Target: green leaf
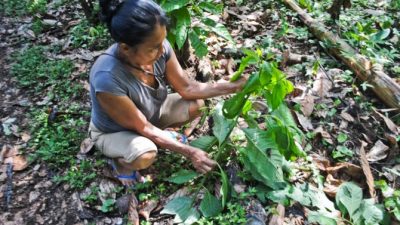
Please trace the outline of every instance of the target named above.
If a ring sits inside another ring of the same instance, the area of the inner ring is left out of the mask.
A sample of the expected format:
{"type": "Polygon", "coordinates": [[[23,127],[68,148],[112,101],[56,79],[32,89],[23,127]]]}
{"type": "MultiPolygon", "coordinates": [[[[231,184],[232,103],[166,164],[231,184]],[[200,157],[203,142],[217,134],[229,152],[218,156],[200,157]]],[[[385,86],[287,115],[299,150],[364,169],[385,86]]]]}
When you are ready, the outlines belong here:
{"type": "Polygon", "coordinates": [[[187,216],[187,218],[183,223],[183,225],[190,225],[196,222],[200,219],[201,216],[197,209],[192,208],[189,212],[187,216]]]}
{"type": "Polygon", "coordinates": [[[216,137],[212,136],[201,136],[201,137],[197,139],[190,142],[190,145],[194,147],[199,148],[207,152],[209,152],[214,145],[217,144],[218,140],[216,137]]]}
{"type": "Polygon", "coordinates": [[[207,45],[202,41],[200,39],[196,32],[194,32],[193,30],[189,32],[189,37],[191,44],[191,45],[195,51],[195,54],[200,58],[205,57],[203,56],[207,55],[208,51],[207,45]]]}
{"type": "Polygon", "coordinates": [[[243,88],[242,92],[246,94],[249,94],[256,91],[260,88],[259,74],[257,73],[253,73],[249,78],[246,83],[244,87],[243,88]]]}
{"type": "Polygon", "coordinates": [[[326,215],[325,213],[321,212],[310,211],[308,212],[308,216],[307,218],[309,223],[314,223],[324,225],[337,225],[337,223],[336,219],[332,218],[331,217],[326,215]]]}
{"type": "Polygon", "coordinates": [[[239,115],[242,111],[243,107],[244,107],[249,95],[246,94],[242,92],[239,92],[229,99],[224,102],[223,109],[223,113],[224,117],[229,118],[227,119],[232,119],[239,115]]]}
{"type": "Polygon", "coordinates": [[[179,9],[187,5],[190,1],[191,0],[167,0],[169,1],[165,1],[161,6],[167,13],[171,12],[171,11],[179,9]]]}
{"type": "Polygon", "coordinates": [[[218,215],[222,210],[222,206],[220,201],[213,195],[207,190],[207,191],[203,199],[200,204],[200,210],[205,217],[213,217],[218,215]]]}
{"type": "Polygon", "coordinates": [[[384,224],[381,222],[384,222],[386,215],[385,211],[382,205],[375,205],[374,203],[374,199],[367,199],[363,200],[363,206],[361,207],[362,215],[364,222],[364,224],[384,224]]]}
{"type": "Polygon", "coordinates": [[[204,10],[214,14],[218,14],[222,13],[223,9],[223,5],[221,4],[217,4],[209,2],[206,2],[205,1],[201,2],[198,6],[200,6],[198,7],[204,10]]]}
{"type": "Polygon", "coordinates": [[[115,201],[115,199],[106,199],[103,203],[101,207],[101,211],[105,213],[112,211],[114,207],[115,201]]]}
{"type": "Polygon", "coordinates": [[[177,9],[174,13],[174,15],[177,20],[175,35],[176,35],[176,42],[178,49],[181,49],[185,42],[187,38],[188,30],[190,26],[191,22],[191,18],[189,12],[186,8],[182,8],[178,10],[177,9]]]}
{"type": "Polygon", "coordinates": [[[215,22],[215,21],[209,18],[206,18],[202,20],[203,23],[208,26],[211,30],[212,31],[223,38],[233,43],[234,43],[234,41],[232,37],[227,29],[223,24],[215,22]]]}
{"type": "Polygon", "coordinates": [[[230,196],[230,185],[229,180],[226,174],[220,166],[219,166],[221,178],[222,184],[220,192],[221,193],[222,205],[222,209],[224,209],[228,200],[228,199],[230,196]]]}
{"type": "Polygon", "coordinates": [[[213,115],[214,125],[212,129],[213,131],[214,136],[218,139],[219,145],[220,146],[222,145],[229,136],[236,123],[236,121],[231,119],[227,119],[223,116],[222,109],[223,103],[218,103],[215,107],[215,111],[213,115]]]}
{"type": "Polygon", "coordinates": [[[349,214],[352,219],[353,217],[356,221],[360,215],[356,215],[356,212],[361,206],[363,196],[362,189],[355,184],[351,182],[346,182],[339,186],[336,196],[336,203],[343,214],[344,216],[347,212],[349,214]]]}
{"type": "Polygon", "coordinates": [[[241,62],[239,68],[232,76],[230,80],[232,82],[238,80],[242,74],[249,64],[253,64],[257,62],[254,56],[249,56],[249,55],[241,59],[241,62]]]}
{"type": "Polygon", "coordinates": [[[273,163],[264,151],[258,148],[253,144],[249,142],[247,147],[240,149],[241,158],[246,170],[251,174],[253,178],[261,182],[274,190],[281,189],[286,185],[283,179],[282,165],[277,164],[275,160],[273,163]]]}
{"type": "Polygon", "coordinates": [[[182,184],[187,182],[191,180],[197,176],[199,175],[194,171],[190,170],[181,169],[176,173],[171,176],[172,177],[165,179],[168,181],[177,184],[182,184]]]}
{"type": "Polygon", "coordinates": [[[272,75],[272,71],[271,64],[266,62],[263,62],[260,69],[260,82],[263,87],[271,82],[272,75]]]}
{"type": "Polygon", "coordinates": [[[273,133],[256,128],[257,129],[243,129],[248,141],[250,142],[259,149],[264,152],[268,149],[278,149],[278,147],[275,140],[275,137],[274,133],[273,133]]]}
{"type": "Polygon", "coordinates": [[[339,133],[338,137],[337,138],[337,139],[339,143],[343,143],[347,141],[348,137],[347,135],[343,133],[339,133]]]}
{"type": "Polygon", "coordinates": [[[185,221],[189,216],[193,214],[191,206],[192,202],[192,199],[188,197],[184,196],[182,197],[175,198],[168,202],[167,204],[164,208],[160,213],[161,214],[166,214],[175,215],[174,223],[180,223],[185,221]]]}
{"type": "Polygon", "coordinates": [[[390,35],[391,29],[384,29],[374,35],[372,36],[372,40],[376,42],[382,41],[384,40],[390,35]]]}

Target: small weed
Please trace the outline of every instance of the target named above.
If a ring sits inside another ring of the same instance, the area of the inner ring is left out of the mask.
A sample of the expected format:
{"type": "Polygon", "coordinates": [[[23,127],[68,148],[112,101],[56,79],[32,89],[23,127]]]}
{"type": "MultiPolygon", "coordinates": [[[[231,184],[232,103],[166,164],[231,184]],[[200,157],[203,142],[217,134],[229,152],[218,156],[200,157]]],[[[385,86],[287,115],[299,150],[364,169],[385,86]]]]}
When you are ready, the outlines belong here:
{"type": "Polygon", "coordinates": [[[42,111],[34,112],[33,121],[34,119],[32,131],[34,135],[30,143],[36,150],[31,157],[34,159],[39,159],[47,163],[51,167],[58,168],[58,167],[74,161],[76,155],[79,150],[80,141],[84,135],[76,129],[76,125],[81,125],[87,123],[82,119],[75,120],[65,115],[63,118],[63,122],[48,124],[48,114],[42,111]]]}
{"type": "Polygon", "coordinates": [[[91,162],[92,161],[84,160],[77,165],[72,165],[67,171],[65,175],[55,177],[56,182],[65,182],[69,184],[72,188],[81,189],[85,188],[87,184],[91,182],[96,176],[96,174],[93,169],[93,166],[91,162]]]}
{"type": "Polygon", "coordinates": [[[84,18],[79,24],[72,28],[70,32],[72,45],[75,48],[84,48],[96,50],[100,50],[105,48],[109,46],[112,42],[111,38],[107,29],[104,25],[98,25],[94,27],[90,25],[90,23],[84,18]]]}
{"type": "Polygon", "coordinates": [[[242,224],[246,224],[246,213],[244,207],[237,203],[233,203],[229,202],[227,205],[227,209],[225,213],[222,213],[215,217],[211,218],[203,218],[195,223],[202,225],[229,225],[234,224],[238,225],[242,224]]]}
{"type": "Polygon", "coordinates": [[[62,59],[64,60],[51,60],[43,53],[49,50],[42,46],[35,46],[13,56],[14,64],[13,64],[10,72],[12,76],[16,77],[19,85],[30,90],[33,94],[38,93],[42,94],[47,92],[47,96],[51,99],[55,98],[62,99],[72,99],[75,97],[80,97],[85,90],[81,84],[76,84],[71,76],[74,69],[73,61],[62,59]]]}
{"type": "Polygon", "coordinates": [[[94,187],[91,187],[90,192],[89,194],[83,197],[83,201],[84,201],[89,204],[93,204],[97,202],[98,199],[97,194],[100,190],[100,188],[96,186],[92,186],[94,187]]]}
{"type": "Polygon", "coordinates": [[[20,1],[12,0],[5,0],[0,2],[0,14],[3,14],[7,16],[21,16],[27,13],[27,9],[28,1],[26,0],[18,0],[20,1]]]}

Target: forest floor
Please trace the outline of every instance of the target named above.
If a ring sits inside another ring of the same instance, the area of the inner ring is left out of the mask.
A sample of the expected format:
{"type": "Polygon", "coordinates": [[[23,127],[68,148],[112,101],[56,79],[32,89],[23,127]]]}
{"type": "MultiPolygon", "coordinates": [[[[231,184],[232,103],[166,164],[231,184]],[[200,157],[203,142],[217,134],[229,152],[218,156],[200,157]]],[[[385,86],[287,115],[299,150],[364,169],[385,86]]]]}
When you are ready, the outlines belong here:
{"type": "MultiPolygon", "coordinates": [[[[166,150],[161,151],[155,164],[141,173],[153,179],[149,182],[137,185],[135,190],[126,190],[113,180],[105,176],[108,167],[105,158],[93,148],[85,146],[90,115],[88,73],[96,57],[112,43],[104,26],[90,26],[77,4],[58,4],[50,0],[45,12],[28,13],[25,8],[6,1],[2,6],[0,29],[0,105],[1,134],[0,139],[0,224],[125,224],[130,216],[127,207],[131,193],[135,194],[139,201],[138,208],[142,224],[173,224],[174,216],[159,213],[167,203],[175,197],[189,194],[201,179],[182,184],[171,182],[172,176],[183,169],[192,170],[187,160],[166,150]]],[[[333,204],[339,185],[351,180],[362,188],[364,199],[373,198],[375,203],[385,204],[393,224],[400,218],[400,195],[387,194],[388,190],[399,190],[398,177],[400,173],[398,111],[385,106],[372,92],[368,83],[359,80],[346,66],[326,52],[319,41],[313,37],[295,14],[279,2],[261,1],[245,1],[241,4],[231,1],[225,5],[224,13],[216,18],[228,28],[238,48],[254,49],[257,45],[269,54],[268,59],[279,62],[279,67],[294,85],[294,90],[285,100],[305,138],[302,147],[308,156],[292,161],[293,172],[285,180],[298,187],[304,184],[313,184],[321,190],[333,204]]],[[[263,199],[259,194],[259,182],[250,179],[239,160],[235,160],[235,152],[223,166],[227,171],[235,195],[226,209],[217,216],[199,219],[198,224],[244,224],[255,216],[264,224],[308,224],[308,210],[316,207],[292,196],[290,202],[278,204],[275,198],[263,199]]],[[[400,77],[399,28],[398,13],[385,14],[385,4],[373,5],[356,1],[351,8],[341,16],[344,23],[354,25],[354,21],[367,18],[375,22],[369,28],[361,21],[364,31],[357,30],[359,36],[376,34],[380,30],[391,29],[390,33],[374,46],[379,48],[370,50],[355,40],[350,40],[354,47],[364,50],[364,54],[376,53],[375,60],[383,62],[387,72],[395,80],[400,77]],[[375,29],[375,33],[366,34],[366,29],[375,29]]],[[[228,76],[238,67],[242,55],[236,51],[220,37],[211,34],[206,40],[209,52],[201,61],[192,54],[186,63],[188,76],[206,82],[215,82],[228,76]]],[[[204,135],[212,135],[212,128],[215,123],[211,115],[215,105],[230,96],[208,100],[206,115],[195,128],[189,139],[193,140],[204,135]]],[[[219,190],[222,182],[213,177],[204,185],[219,190]]],[[[266,104],[258,98],[255,102],[261,115],[268,110],[266,104]]],[[[242,141],[244,134],[235,128],[230,139],[242,141]]],[[[317,7],[324,9],[329,3],[315,4],[314,16],[323,17],[317,7]]],[[[358,224],[354,218],[349,218],[344,224],[358,224]]],[[[351,30],[355,32],[352,27],[341,31],[343,36],[351,30]]],[[[259,118],[260,126],[265,126],[265,120],[259,118]]]]}

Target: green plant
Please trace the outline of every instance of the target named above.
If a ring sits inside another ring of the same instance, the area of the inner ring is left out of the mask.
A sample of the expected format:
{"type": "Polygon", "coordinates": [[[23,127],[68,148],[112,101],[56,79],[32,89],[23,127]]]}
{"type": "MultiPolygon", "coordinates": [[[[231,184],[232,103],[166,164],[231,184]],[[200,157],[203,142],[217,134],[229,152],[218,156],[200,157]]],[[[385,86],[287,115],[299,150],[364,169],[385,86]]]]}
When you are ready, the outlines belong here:
{"type": "Polygon", "coordinates": [[[233,43],[233,40],[228,31],[223,24],[217,22],[209,18],[205,13],[219,14],[222,13],[223,5],[221,4],[216,4],[211,1],[207,0],[193,1],[195,0],[179,0],[175,1],[161,0],[159,2],[171,19],[171,25],[167,37],[172,46],[176,46],[178,49],[182,49],[188,38],[195,52],[198,57],[203,57],[208,53],[207,46],[204,41],[205,37],[211,32],[212,32],[220,36],[233,43]],[[199,23],[193,23],[195,19],[199,23]]]}
{"type": "Polygon", "coordinates": [[[80,142],[83,135],[76,127],[86,124],[86,120],[80,119],[75,120],[67,115],[61,116],[62,121],[49,123],[49,115],[42,111],[36,111],[33,116],[32,133],[34,134],[30,142],[31,147],[35,148],[36,150],[31,156],[32,159],[37,159],[46,162],[51,168],[58,168],[69,163],[74,164],[75,157],[79,149],[80,142]]]}
{"type": "Polygon", "coordinates": [[[66,171],[65,175],[55,177],[56,182],[65,182],[69,184],[72,188],[78,189],[82,189],[96,177],[96,173],[94,172],[92,163],[88,160],[84,160],[74,165],[73,165],[66,171]]]}
{"type": "Polygon", "coordinates": [[[349,158],[353,157],[354,153],[353,151],[349,149],[346,146],[340,145],[336,147],[336,148],[332,153],[332,157],[335,159],[342,159],[349,158]]]}
{"type": "Polygon", "coordinates": [[[375,181],[375,186],[382,191],[382,194],[384,198],[383,200],[385,208],[392,214],[393,214],[397,221],[400,221],[400,190],[394,189],[388,186],[385,180],[378,180],[380,181],[375,181]]]}
{"type": "Polygon", "coordinates": [[[19,1],[13,0],[5,0],[0,2],[0,10],[1,14],[3,14],[7,16],[13,16],[18,15],[16,16],[21,16],[27,13],[27,10],[28,0],[23,0],[19,1]]]}
{"type": "MultiPolygon", "coordinates": [[[[273,64],[263,60],[262,50],[253,51],[245,50],[247,55],[243,60],[232,80],[238,79],[250,64],[255,65],[255,71],[249,79],[242,91],[223,103],[217,104],[214,110],[213,117],[214,124],[213,131],[213,136],[203,136],[190,144],[209,152],[218,163],[219,173],[215,173],[222,184],[220,191],[221,199],[217,199],[204,184],[210,175],[204,176],[197,188],[197,193],[202,188],[206,188],[205,197],[200,201],[199,210],[192,207],[196,199],[192,197],[182,197],[176,198],[169,202],[161,213],[175,215],[175,222],[192,223],[202,216],[209,218],[217,217],[228,204],[231,196],[231,189],[228,178],[221,166],[234,147],[240,152],[240,159],[246,171],[250,173],[253,179],[274,190],[284,188],[286,184],[283,173],[288,172],[286,160],[293,160],[297,157],[305,155],[295,142],[301,138],[301,133],[297,128],[288,108],[282,102],[286,94],[290,92],[293,88],[290,82],[285,79],[285,75],[273,64]],[[270,107],[270,113],[264,117],[268,128],[266,131],[259,129],[255,118],[251,116],[252,104],[249,98],[250,94],[264,98],[270,107]],[[236,146],[230,142],[230,136],[233,129],[236,125],[240,115],[249,123],[250,128],[243,130],[247,140],[247,147],[236,146]]],[[[182,171],[179,176],[175,176],[169,180],[181,183],[191,180],[196,175],[188,171],[182,171]]]]}
{"type": "Polygon", "coordinates": [[[247,219],[246,218],[246,212],[243,206],[237,203],[228,203],[226,212],[224,212],[214,217],[210,218],[203,218],[196,222],[196,224],[201,225],[229,225],[233,224],[237,225],[246,224],[247,219]]]}
{"type": "Polygon", "coordinates": [[[46,12],[47,8],[47,0],[29,0],[27,7],[29,12],[32,14],[38,13],[42,13],[46,12]]]}
{"type": "Polygon", "coordinates": [[[49,49],[42,46],[34,46],[36,47],[31,47],[19,53],[14,54],[12,57],[14,62],[9,73],[16,78],[19,85],[24,88],[28,89],[31,93],[36,95],[46,93],[50,100],[54,98],[65,99],[72,99],[75,97],[81,97],[81,93],[85,91],[82,85],[74,81],[71,76],[74,69],[74,64],[69,60],[64,59],[60,60],[50,59],[44,54],[49,49]]]}
{"type": "Polygon", "coordinates": [[[110,212],[114,210],[115,208],[115,199],[106,199],[103,203],[101,207],[101,211],[104,213],[110,212]]]}
{"type": "Polygon", "coordinates": [[[98,199],[97,194],[100,190],[100,188],[96,186],[94,186],[90,188],[90,193],[83,197],[83,201],[84,201],[89,204],[93,204],[97,202],[98,199]]]}
{"type": "Polygon", "coordinates": [[[362,189],[353,183],[347,182],[340,185],[336,195],[336,203],[343,215],[343,218],[349,217],[352,224],[357,225],[387,224],[389,225],[390,219],[381,205],[374,204],[374,199],[363,199],[362,189]]]}
{"type": "Polygon", "coordinates": [[[71,41],[73,48],[86,48],[92,50],[101,50],[109,46],[112,42],[111,38],[107,29],[104,24],[100,24],[95,26],[91,25],[87,19],[82,19],[79,24],[75,26],[70,30],[71,41]]]}

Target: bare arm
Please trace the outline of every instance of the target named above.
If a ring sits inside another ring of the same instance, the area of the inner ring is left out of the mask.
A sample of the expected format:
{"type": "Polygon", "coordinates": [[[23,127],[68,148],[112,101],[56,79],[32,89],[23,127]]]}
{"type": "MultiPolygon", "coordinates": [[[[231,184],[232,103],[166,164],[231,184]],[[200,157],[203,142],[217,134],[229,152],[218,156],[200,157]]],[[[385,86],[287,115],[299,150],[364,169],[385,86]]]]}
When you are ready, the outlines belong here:
{"type": "Polygon", "coordinates": [[[216,163],[210,159],[205,152],[197,148],[183,144],[172,138],[164,131],[152,125],[143,114],[127,96],[117,96],[107,93],[97,93],[96,97],[104,111],[116,122],[127,129],[135,131],[151,140],[156,144],[162,148],[166,148],[181,154],[190,159],[197,170],[202,173],[209,172],[216,163]]]}
{"type": "Polygon", "coordinates": [[[245,79],[241,79],[235,82],[231,82],[207,83],[202,83],[191,80],[186,77],[183,70],[180,65],[173,51],[172,50],[170,59],[166,62],[166,76],[169,82],[172,86],[174,90],[180,94],[183,98],[188,100],[199,99],[204,99],[213,97],[223,95],[234,93],[240,90],[244,85],[246,81],[245,79]]]}

